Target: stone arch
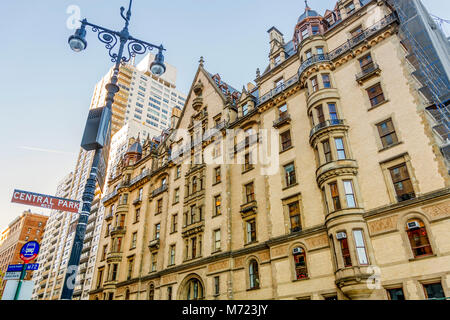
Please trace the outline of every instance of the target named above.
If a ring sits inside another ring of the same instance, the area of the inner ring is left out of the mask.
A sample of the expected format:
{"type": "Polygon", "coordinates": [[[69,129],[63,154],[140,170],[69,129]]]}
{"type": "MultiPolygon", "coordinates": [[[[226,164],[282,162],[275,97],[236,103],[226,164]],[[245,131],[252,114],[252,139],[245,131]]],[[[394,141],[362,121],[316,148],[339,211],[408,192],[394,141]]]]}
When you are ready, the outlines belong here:
{"type": "Polygon", "coordinates": [[[309,263],[308,262],[309,256],[306,244],[301,241],[297,241],[293,243],[288,247],[288,256],[289,264],[291,272],[291,280],[298,280],[305,279],[309,278],[309,271],[308,267],[309,263]],[[294,249],[301,248],[302,252],[294,254],[294,249]],[[304,269],[301,265],[304,258],[304,269]],[[302,260],[301,255],[304,255],[302,260]],[[297,254],[297,258],[295,257],[297,254]]]}
{"type": "Polygon", "coordinates": [[[201,277],[197,273],[192,273],[187,276],[184,279],[180,284],[178,290],[178,300],[201,300],[205,299],[206,295],[206,287],[204,282],[201,277]]]}

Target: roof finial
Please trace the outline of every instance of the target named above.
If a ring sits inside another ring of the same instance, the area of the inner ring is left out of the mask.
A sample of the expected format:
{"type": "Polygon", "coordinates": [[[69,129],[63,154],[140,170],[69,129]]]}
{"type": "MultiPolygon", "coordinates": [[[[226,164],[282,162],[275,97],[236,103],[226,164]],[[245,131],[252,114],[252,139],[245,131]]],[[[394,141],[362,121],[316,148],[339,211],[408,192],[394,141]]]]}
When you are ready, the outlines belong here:
{"type": "Polygon", "coordinates": [[[200,66],[203,67],[204,65],[204,60],[203,56],[201,56],[199,62],[200,66]]]}
{"type": "Polygon", "coordinates": [[[307,0],[305,0],[305,11],[307,7],[308,8],[309,8],[307,0]]]}

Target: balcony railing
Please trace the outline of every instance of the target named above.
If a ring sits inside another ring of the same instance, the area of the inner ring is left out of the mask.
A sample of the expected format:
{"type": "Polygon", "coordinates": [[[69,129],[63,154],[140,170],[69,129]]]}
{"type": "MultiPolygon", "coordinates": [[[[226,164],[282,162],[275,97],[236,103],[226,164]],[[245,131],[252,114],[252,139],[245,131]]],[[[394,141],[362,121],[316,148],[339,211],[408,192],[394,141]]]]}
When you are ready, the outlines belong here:
{"type": "Polygon", "coordinates": [[[160,245],[160,239],[158,238],[156,239],[154,239],[149,242],[149,248],[152,249],[158,249],[160,245]]]}
{"type": "Polygon", "coordinates": [[[298,75],[301,76],[304,71],[311,66],[316,64],[319,63],[326,62],[330,62],[331,60],[330,56],[327,54],[316,54],[318,55],[314,55],[309,58],[302,63],[298,71],[298,75]]]}
{"type": "Polygon", "coordinates": [[[397,201],[400,202],[406,201],[412,199],[416,198],[415,197],[415,193],[413,191],[412,193],[404,194],[400,196],[397,196],[397,201]]]}
{"type": "Polygon", "coordinates": [[[158,188],[153,191],[152,192],[152,197],[155,197],[160,194],[167,190],[168,188],[167,184],[166,184],[162,185],[162,186],[158,188]]]}
{"type": "Polygon", "coordinates": [[[334,126],[344,125],[344,120],[340,119],[333,119],[331,120],[327,120],[323,122],[320,123],[313,128],[310,133],[310,138],[316,133],[324,128],[334,126]]]}
{"type": "Polygon", "coordinates": [[[380,71],[378,64],[372,62],[363,67],[362,66],[362,70],[360,73],[356,74],[356,81],[359,83],[380,71]]]}
{"type": "Polygon", "coordinates": [[[146,169],[141,173],[141,174],[131,180],[129,184],[132,185],[136,183],[137,182],[138,182],[149,175],[150,175],[150,170],[146,169]]]}
{"type": "Polygon", "coordinates": [[[293,85],[298,82],[299,78],[297,74],[287,80],[282,84],[271,90],[270,91],[259,98],[256,104],[258,106],[269,100],[275,96],[289,88],[293,85]]]}
{"type": "Polygon", "coordinates": [[[328,53],[329,58],[332,60],[349,51],[373,35],[377,33],[393,22],[397,20],[395,13],[391,13],[375,24],[363,31],[361,33],[350,39],[345,43],[328,53]]]}
{"type": "Polygon", "coordinates": [[[122,226],[117,226],[112,228],[110,233],[111,235],[120,234],[124,234],[126,232],[126,228],[122,226]]]}
{"type": "Polygon", "coordinates": [[[281,113],[283,114],[280,114],[279,118],[273,122],[273,127],[278,127],[285,123],[289,123],[291,121],[291,117],[289,113],[285,112],[281,113]]]}

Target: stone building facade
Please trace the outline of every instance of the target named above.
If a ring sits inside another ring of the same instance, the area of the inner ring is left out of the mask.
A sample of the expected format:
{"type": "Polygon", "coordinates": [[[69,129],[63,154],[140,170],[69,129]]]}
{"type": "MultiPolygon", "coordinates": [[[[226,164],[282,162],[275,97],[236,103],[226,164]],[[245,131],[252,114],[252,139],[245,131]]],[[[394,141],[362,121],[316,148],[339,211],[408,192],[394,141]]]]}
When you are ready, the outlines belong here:
{"type": "Polygon", "coordinates": [[[206,72],[202,58],[183,111],[172,120],[177,124],[157,146],[148,139],[143,145],[132,139],[115,177],[109,180],[108,195],[103,199],[105,214],[90,299],[209,299],[430,299],[450,296],[450,221],[449,178],[442,154],[434,146],[432,130],[427,120],[425,100],[416,89],[417,82],[412,75],[413,68],[405,58],[408,54],[397,36],[398,20],[385,1],[361,1],[341,0],[322,16],[307,6],[295,27],[293,39],[286,43],[282,34],[274,27],[270,29],[270,63],[263,73],[257,71],[256,85],[250,83],[239,92],[223,81],[219,75],[206,72]]]}

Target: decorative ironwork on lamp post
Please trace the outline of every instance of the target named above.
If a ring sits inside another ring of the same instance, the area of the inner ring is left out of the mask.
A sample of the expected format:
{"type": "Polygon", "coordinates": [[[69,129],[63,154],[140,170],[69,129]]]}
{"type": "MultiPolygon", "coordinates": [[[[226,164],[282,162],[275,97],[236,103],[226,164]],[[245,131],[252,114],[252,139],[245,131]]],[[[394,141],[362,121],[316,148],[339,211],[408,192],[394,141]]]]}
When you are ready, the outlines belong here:
{"type": "Polygon", "coordinates": [[[165,49],[162,45],[158,46],[135,38],[129,34],[128,27],[130,22],[131,14],[132,0],[130,0],[129,6],[126,15],[124,6],[120,8],[121,17],[125,20],[125,25],[121,32],[115,31],[90,23],[85,19],[81,21],[81,27],[75,31],[75,34],[69,37],[68,43],[73,51],[78,52],[85,50],[87,46],[86,35],[86,27],[91,27],[93,32],[98,33],[98,39],[105,44],[106,49],[108,49],[111,60],[115,64],[110,82],[106,86],[107,91],[106,106],[95,112],[96,109],[91,110],[81,146],[87,151],[95,151],[89,176],[86,183],[82,198],[83,203],[81,212],[78,221],[70,257],[61,295],[61,300],[71,300],[75,286],[77,273],[87,225],[92,203],[95,193],[96,182],[99,178],[99,174],[104,176],[106,163],[101,168],[102,152],[102,148],[105,154],[109,149],[112,108],[115,94],[119,91],[118,83],[118,75],[121,64],[128,62],[134,57],[155,49],[159,50],[154,59],[150,67],[150,71],[154,74],[158,76],[162,75],[166,70],[163,53],[165,49]],[[97,122],[94,133],[92,127],[88,128],[89,121],[96,117],[101,120],[97,122]],[[114,54],[113,50],[119,42],[119,47],[118,52],[114,54]],[[125,50],[129,52],[125,56],[125,50]]]}

